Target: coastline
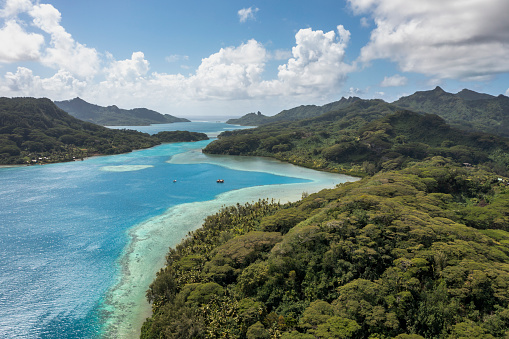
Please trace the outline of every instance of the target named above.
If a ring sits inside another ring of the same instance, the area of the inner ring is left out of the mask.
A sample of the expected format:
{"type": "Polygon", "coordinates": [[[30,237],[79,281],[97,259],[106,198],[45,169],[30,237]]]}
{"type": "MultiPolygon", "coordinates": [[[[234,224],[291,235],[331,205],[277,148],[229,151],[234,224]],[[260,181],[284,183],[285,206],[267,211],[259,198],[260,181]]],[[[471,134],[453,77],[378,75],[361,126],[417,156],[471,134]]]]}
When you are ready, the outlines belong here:
{"type": "Polygon", "coordinates": [[[221,207],[268,198],[284,203],[301,199],[303,193],[313,193],[325,188],[330,188],[342,182],[359,180],[351,176],[316,171],[271,159],[256,157],[213,156],[203,154],[200,149],[193,149],[170,158],[167,162],[181,164],[208,163],[246,172],[254,171],[307,179],[309,183],[267,185],[255,186],[226,192],[216,196],[213,200],[183,204],[172,207],[159,216],[154,217],[135,226],[128,231],[129,243],[120,260],[122,278],[108,293],[103,311],[109,314],[110,321],[105,324],[103,337],[139,338],[142,324],[151,314],[151,307],[145,297],[145,293],[156,274],[165,264],[165,258],[169,248],[177,245],[188,232],[198,229],[206,217],[217,212],[221,207]]]}

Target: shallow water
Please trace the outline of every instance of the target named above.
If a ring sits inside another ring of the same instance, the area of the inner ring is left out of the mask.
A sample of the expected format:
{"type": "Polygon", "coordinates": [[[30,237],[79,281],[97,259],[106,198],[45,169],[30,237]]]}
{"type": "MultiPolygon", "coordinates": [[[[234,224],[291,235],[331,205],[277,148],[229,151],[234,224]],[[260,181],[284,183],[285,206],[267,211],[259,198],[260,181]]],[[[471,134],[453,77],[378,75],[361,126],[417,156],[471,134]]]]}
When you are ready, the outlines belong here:
{"type": "Polygon", "coordinates": [[[167,144],[122,155],[97,157],[74,163],[0,169],[0,338],[51,338],[136,337],[142,322],[150,309],[144,298],[145,292],[157,271],[163,264],[169,246],[174,246],[190,231],[199,227],[204,217],[217,211],[221,206],[256,200],[260,197],[272,197],[285,201],[298,199],[304,190],[310,192],[350,179],[348,177],[320,178],[324,174],[268,160],[226,157],[206,157],[196,150],[205,146],[207,142],[167,144]],[[225,184],[216,184],[217,178],[225,178],[225,184]]]}

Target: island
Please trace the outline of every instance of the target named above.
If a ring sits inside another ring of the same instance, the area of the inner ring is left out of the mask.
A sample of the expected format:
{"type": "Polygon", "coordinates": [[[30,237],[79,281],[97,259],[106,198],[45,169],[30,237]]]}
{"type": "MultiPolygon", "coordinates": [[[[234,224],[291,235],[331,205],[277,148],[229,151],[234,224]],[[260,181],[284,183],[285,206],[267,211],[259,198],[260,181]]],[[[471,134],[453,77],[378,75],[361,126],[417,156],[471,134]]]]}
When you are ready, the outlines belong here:
{"type": "Polygon", "coordinates": [[[105,107],[89,103],[78,97],[71,100],[59,101],[54,102],[57,106],[71,115],[81,120],[90,122],[104,126],[142,126],[144,125],[183,122],[190,122],[185,118],[180,118],[167,114],[163,114],[146,108],[122,109],[114,105],[105,107]]]}

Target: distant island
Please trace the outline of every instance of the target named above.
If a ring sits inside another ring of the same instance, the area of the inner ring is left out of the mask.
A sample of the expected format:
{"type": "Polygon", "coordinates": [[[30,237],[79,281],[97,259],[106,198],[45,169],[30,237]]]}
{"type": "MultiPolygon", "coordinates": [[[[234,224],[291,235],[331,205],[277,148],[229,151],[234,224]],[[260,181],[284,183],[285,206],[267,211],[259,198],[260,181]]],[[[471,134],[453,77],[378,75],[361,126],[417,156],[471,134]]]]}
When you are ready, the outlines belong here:
{"type": "Polygon", "coordinates": [[[80,120],[70,115],[58,107],[49,99],[23,98],[0,98],[0,164],[42,164],[77,160],[94,155],[104,155],[126,153],[136,149],[148,148],[166,142],[195,141],[208,139],[207,134],[201,133],[184,131],[160,132],[154,135],[126,129],[119,130],[107,128],[93,123],[80,120]]]}
{"type": "Polygon", "coordinates": [[[190,120],[183,118],[178,118],[168,114],[162,114],[158,112],[144,108],[137,108],[128,110],[119,108],[114,105],[105,107],[89,103],[78,97],[71,100],[54,102],[57,106],[71,115],[81,120],[90,122],[104,126],[141,126],[153,124],[184,122],[189,122],[190,120]]]}

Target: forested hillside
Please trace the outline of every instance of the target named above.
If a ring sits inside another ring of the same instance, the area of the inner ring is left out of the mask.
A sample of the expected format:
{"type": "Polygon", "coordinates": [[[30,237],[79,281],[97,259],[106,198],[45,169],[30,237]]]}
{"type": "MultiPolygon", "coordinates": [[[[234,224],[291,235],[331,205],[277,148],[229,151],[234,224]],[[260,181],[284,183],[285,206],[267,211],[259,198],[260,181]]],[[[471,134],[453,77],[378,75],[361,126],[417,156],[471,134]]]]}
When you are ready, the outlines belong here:
{"type": "Polygon", "coordinates": [[[382,172],[354,183],[348,183],[304,197],[301,201],[283,206],[265,201],[229,207],[207,218],[202,228],[191,234],[167,255],[167,266],[159,272],[146,295],[153,304],[153,315],[143,326],[141,338],[394,338],[481,338],[508,337],[509,323],[509,188],[494,174],[475,168],[463,168],[442,157],[434,157],[401,170],[382,172]]]}
{"type": "Polygon", "coordinates": [[[88,122],[76,119],[57,107],[50,99],[20,98],[0,98],[0,164],[34,164],[70,161],[97,154],[115,154],[129,152],[133,150],[151,147],[163,142],[184,141],[192,141],[208,139],[206,135],[201,133],[174,131],[176,132],[161,132],[153,136],[132,130],[113,130],[88,122]]]}
{"type": "Polygon", "coordinates": [[[450,158],[459,163],[481,164],[500,174],[507,175],[509,162],[509,139],[481,133],[469,133],[450,127],[440,116],[429,114],[419,114],[408,111],[397,111],[396,107],[381,101],[359,101],[344,109],[330,112],[316,118],[290,123],[271,124],[253,129],[235,131],[221,134],[218,139],[207,146],[203,151],[207,153],[222,154],[267,156],[316,169],[360,175],[373,174],[381,170],[391,170],[403,168],[412,162],[419,161],[432,156],[441,156],[450,158]]]}
{"type": "MultiPolygon", "coordinates": [[[[153,314],[142,327],[142,338],[386,338],[508,338],[509,332],[509,139],[481,133],[470,133],[451,127],[440,116],[406,111],[379,100],[360,101],[311,119],[270,124],[254,129],[226,132],[205,148],[204,153],[268,156],[311,168],[363,175],[364,179],[302,197],[301,201],[284,205],[263,200],[250,204],[228,207],[207,218],[202,228],[192,233],[167,255],[167,267],[161,270],[147,292],[148,300],[153,304],[153,314]]],[[[462,93],[476,101],[475,94],[462,93]]]]}
{"type": "MultiPolygon", "coordinates": [[[[489,133],[509,137],[509,97],[502,95],[494,96],[465,89],[455,94],[446,92],[437,86],[434,90],[417,92],[409,96],[403,97],[392,103],[396,107],[410,110],[419,113],[428,113],[435,114],[443,118],[446,122],[459,129],[475,132],[489,133]]],[[[238,119],[230,119],[228,123],[252,126],[259,126],[277,122],[288,122],[317,117],[325,113],[346,108],[350,105],[363,99],[351,97],[347,99],[343,98],[339,101],[333,102],[322,106],[308,105],[285,110],[273,116],[266,116],[262,114],[250,113],[238,119]]]]}
{"type": "Polygon", "coordinates": [[[489,133],[509,137],[509,97],[502,95],[496,97],[486,94],[479,93],[466,89],[456,94],[448,93],[437,86],[434,90],[428,91],[417,92],[409,96],[401,98],[392,103],[400,107],[418,112],[423,112],[436,114],[442,117],[450,124],[455,127],[466,130],[489,133]]]}
{"type": "Polygon", "coordinates": [[[57,106],[71,115],[81,120],[86,121],[105,126],[135,126],[155,124],[181,122],[189,122],[189,120],[184,118],[179,118],[166,114],[162,114],[158,112],[144,108],[137,108],[128,110],[119,108],[114,105],[106,107],[91,104],[78,97],[71,100],[54,102],[57,106]]]}
{"type": "Polygon", "coordinates": [[[304,105],[282,111],[274,116],[266,116],[260,113],[250,113],[238,119],[231,119],[226,122],[230,124],[237,124],[245,126],[259,126],[277,122],[288,121],[294,121],[316,117],[330,111],[332,111],[344,108],[361,99],[357,97],[352,97],[346,98],[342,97],[341,100],[321,106],[311,105],[304,105]]]}

